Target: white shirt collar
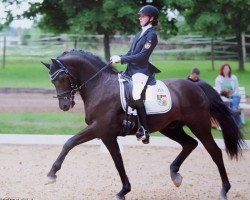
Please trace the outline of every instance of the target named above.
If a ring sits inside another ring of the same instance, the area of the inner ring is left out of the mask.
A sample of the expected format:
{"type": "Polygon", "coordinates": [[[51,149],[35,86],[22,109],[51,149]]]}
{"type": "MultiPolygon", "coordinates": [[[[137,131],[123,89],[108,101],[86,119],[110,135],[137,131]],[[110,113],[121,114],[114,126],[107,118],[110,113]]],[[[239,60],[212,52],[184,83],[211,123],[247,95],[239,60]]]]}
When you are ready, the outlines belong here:
{"type": "Polygon", "coordinates": [[[148,24],[147,26],[143,26],[142,29],[143,33],[144,32],[148,29],[152,27],[152,24],[148,24]]]}
{"type": "Polygon", "coordinates": [[[147,26],[142,27],[142,31],[140,37],[150,28],[152,27],[152,24],[148,24],[147,26]]]}

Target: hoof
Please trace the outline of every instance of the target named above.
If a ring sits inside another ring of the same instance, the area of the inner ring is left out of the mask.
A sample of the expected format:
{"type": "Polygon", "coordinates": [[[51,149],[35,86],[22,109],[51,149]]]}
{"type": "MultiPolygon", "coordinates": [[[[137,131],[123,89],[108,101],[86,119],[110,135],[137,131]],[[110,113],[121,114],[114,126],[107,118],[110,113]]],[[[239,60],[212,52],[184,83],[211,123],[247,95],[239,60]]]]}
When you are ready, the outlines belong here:
{"type": "Polygon", "coordinates": [[[220,200],[227,200],[227,195],[225,191],[225,190],[222,189],[220,193],[220,200]]]}
{"type": "Polygon", "coordinates": [[[47,176],[49,180],[46,184],[45,182],[45,185],[52,184],[56,182],[57,175],[56,177],[56,175],[52,175],[48,174],[47,176]]]}
{"type": "Polygon", "coordinates": [[[175,179],[174,178],[173,182],[176,187],[179,187],[181,185],[183,178],[179,173],[177,173],[175,179]]]}
{"type": "Polygon", "coordinates": [[[120,198],[117,194],[112,200],[125,200],[125,196],[121,197],[120,198]]]}

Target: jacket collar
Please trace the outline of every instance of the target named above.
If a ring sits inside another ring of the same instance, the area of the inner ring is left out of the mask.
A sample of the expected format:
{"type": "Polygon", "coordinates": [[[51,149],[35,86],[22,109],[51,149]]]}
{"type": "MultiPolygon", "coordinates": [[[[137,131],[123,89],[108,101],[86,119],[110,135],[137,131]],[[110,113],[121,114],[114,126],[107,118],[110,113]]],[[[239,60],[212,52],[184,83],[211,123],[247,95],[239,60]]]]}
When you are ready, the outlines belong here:
{"type": "Polygon", "coordinates": [[[154,27],[151,27],[149,28],[145,31],[141,37],[140,36],[142,32],[137,33],[137,35],[135,37],[134,43],[131,45],[133,45],[132,48],[132,52],[133,52],[137,44],[141,39],[141,38],[145,37],[148,33],[149,32],[152,30],[154,30],[154,27]]]}
{"type": "Polygon", "coordinates": [[[143,33],[144,34],[148,29],[152,27],[152,26],[153,25],[149,24],[146,26],[142,27],[141,35],[141,37],[143,33]]]}
{"type": "Polygon", "coordinates": [[[148,32],[154,29],[154,27],[150,27],[146,29],[146,31],[142,34],[142,31],[138,33],[136,37],[136,41],[139,41],[142,38],[147,35],[148,32]],[[141,34],[142,34],[142,35],[141,34]],[[141,37],[140,37],[141,36],[141,37]]]}

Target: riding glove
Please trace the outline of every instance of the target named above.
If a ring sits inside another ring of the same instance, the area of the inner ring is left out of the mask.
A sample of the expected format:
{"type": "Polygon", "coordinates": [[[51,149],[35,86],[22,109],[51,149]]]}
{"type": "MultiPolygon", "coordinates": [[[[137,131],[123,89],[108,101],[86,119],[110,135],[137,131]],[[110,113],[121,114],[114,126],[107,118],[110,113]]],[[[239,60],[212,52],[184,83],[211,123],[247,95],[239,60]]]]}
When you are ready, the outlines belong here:
{"type": "Polygon", "coordinates": [[[112,63],[120,63],[121,61],[121,57],[117,55],[113,55],[115,56],[111,56],[110,61],[112,63]]]}

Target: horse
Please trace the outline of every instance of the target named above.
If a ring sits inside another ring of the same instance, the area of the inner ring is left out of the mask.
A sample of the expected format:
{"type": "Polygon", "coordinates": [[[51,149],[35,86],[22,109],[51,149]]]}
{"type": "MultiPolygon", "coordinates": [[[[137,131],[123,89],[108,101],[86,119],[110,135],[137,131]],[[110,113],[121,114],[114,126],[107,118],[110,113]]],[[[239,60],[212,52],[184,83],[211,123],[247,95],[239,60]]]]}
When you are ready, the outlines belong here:
{"type": "MultiPolygon", "coordinates": [[[[131,185],[125,170],[122,157],[117,140],[117,137],[121,135],[122,124],[126,116],[121,104],[118,77],[118,72],[112,64],[102,61],[99,57],[89,52],[78,50],[73,50],[63,53],[49,63],[42,62],[49,70],[51,80],[55,87],[60,109],[66,112],[75,105],[74,96],[78,91],[84,103],[85,113],[85,119],[87,127],[69,139],[64,145],[59,155],[53,164],[47,176],[52,180],[55,181],[57,177],[56,172],[60,170],[63,162],[66,156],[71,149],[78,145],[97,138],[101,140],[107,148],[114,162],[115,166],[118,171],[122,184],[122,188],[113,198],[119,200],[125,199],[125,195],[131,191],[131,185]]],[[[231,159],[235,158],[237,160],[242,154],[242,150],[244,147],[244,141],[243,136],[234,119],[231,111],[223,102],[217,92],[209,85],[202,81],[197,84],[187,80],[181,79],[172,79],[162,81],[169,89],[172,99],[172,107],[167,113],[147,115],[147,120],[150,133],[158,131],[167,137],[177,142],[182,146],[182,150],[170,166],[170,176],[175,186],[180,187],[183,178],[179,172],[180,167],[184,161],[197,146],[199,142],[184,131],[183,126],[187,126],[195,136],[203,145],[212,158],[217,167],[221,178],[222,184],[220,195],[221,199],[227,199],[227,193],[231,187],[223,161],[222,152],[215,142],[211,132],[211,117],[217,120],[221,127],[227,153],[231,159]]],[[[134,136],[137,130],[138,122],[137,117],[131,117],[136,126],[127,134],[134,136]]]]}

